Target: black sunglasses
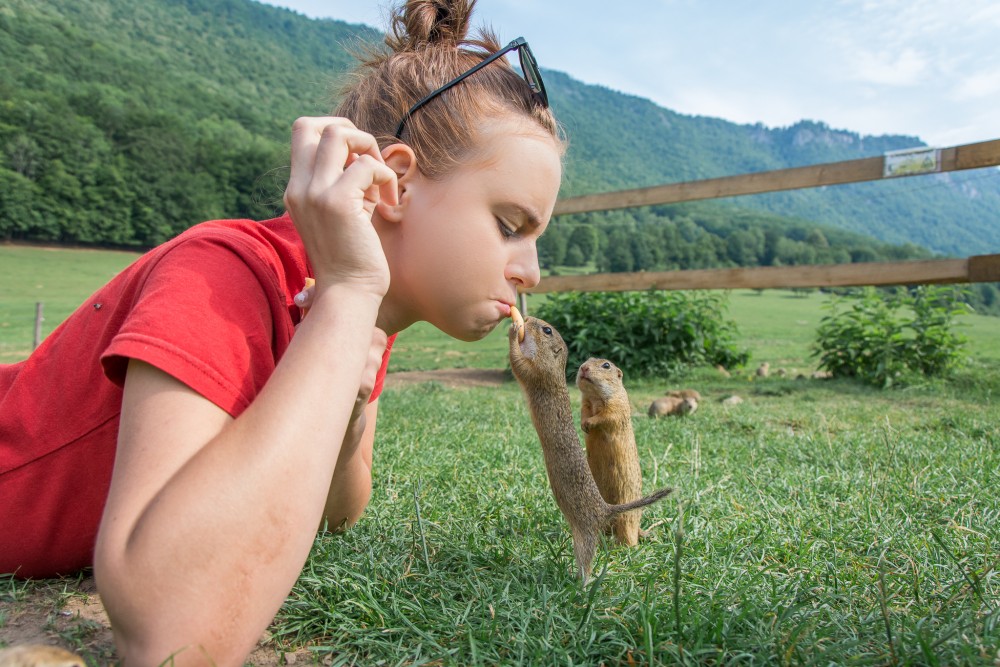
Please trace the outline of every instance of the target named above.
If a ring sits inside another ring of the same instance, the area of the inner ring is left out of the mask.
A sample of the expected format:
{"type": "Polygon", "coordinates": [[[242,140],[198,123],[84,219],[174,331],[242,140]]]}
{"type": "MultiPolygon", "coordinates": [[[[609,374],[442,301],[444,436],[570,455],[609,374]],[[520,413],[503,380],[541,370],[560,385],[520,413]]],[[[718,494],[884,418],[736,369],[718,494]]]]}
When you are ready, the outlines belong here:
{"type": "Polygon", "coordinates": [[[511,51],[517,50],[524,79],[532,90],[534,99],[543,107],[548,108],[548,99],[536,61],[524,37],[519,37],[498,51],[490,55],[481,62],[430,93],[414,104],[407,112],[400,121],[395,132],[395,138],[400,139],[407,120],[419,109],[431,100],[481,69],[487,66],[511,51]]]}

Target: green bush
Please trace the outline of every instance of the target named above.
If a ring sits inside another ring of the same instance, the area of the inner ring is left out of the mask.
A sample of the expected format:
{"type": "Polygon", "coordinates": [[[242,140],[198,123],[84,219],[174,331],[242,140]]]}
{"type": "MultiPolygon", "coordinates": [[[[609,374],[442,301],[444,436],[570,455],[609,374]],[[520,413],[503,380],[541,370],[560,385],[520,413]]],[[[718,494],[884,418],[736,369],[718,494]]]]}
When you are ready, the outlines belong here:
{"type": "Polygon", "coordinates": [[[953,317],[966,311],[967,307],[962,301],[962,290],[950,287],[922,286],[909,291],[903,290],[897,293],[883,292],[868,287],[856,293],[834,298],[827,307],[832,312],[821,320],[812,354],[820,360],[820,367],[839,377],[854,377],[868,384],[886,388],[896,384],[906,384],[916,376],[943,376],[962,362],[965,337],[952,331],[953,317]]]}
{"type": "Polygon", "coordinates": [[[573,375],[581,363],[591,356],[608,358],[628,373],[638,376],[675,376],[694,366],[721,364],[729,368],[745,364],[749,357],[749,350],[738,350],[735,343],[736,325],[723,318],[727,298],[717,293],[647,291],[649,292],[567,293],[552,294],[538,310],[538,317],[550,323],[561,333],[569,348],[568,374],[573,375]]]}

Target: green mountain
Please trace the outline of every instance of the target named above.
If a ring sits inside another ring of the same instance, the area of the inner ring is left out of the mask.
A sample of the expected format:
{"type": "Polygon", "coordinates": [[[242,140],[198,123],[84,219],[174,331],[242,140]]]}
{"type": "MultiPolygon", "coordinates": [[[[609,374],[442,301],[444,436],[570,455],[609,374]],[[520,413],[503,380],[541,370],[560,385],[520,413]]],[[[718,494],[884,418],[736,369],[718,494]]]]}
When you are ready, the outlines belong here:
{"type": "MultiPolygon", "coordinates": [[[[1,0],[0,11],[0,239],[148,246],[160,242],[204,218],[244,215],[258,218],[275,212],[287,171],[288,132],[294,117],[328,112],[334,82],[352,63],[346,46],[379,38],[373,29],[329,20],[312,20],[290,11],[243,0],[1,0]]],[[[563,73],[545,70],[547,89],[570,141],[563,195],[582,194],[869,156],[922,144],[916,137],[859,135],[810,121],[775,129],[678,114],[642,99],[578,82],[563,73]]],[[[915,244],[935,253],[962,255],[996,251],[1000,244],[1000,172],[993,169],[750,197],[689,208],[648,209],[559,220],[568,229],[583,221],[639,226],[655,224],[656,220],[715,226],[717,252],[732,232],[747,232],[736,246],[760,246],[771,223],[805,243],[804,225],[825,224],[827,245],[837,245],[836,229],[852,231],[851,244],[868,237],[893,245],[915,244]]],[[[753,259],[739,248],[718,262],[743,263],[753,259]]],[[[856,254],[846,249],[835,256],[846,262],[856,254]]],[[[766,248],[753,255],[765,262],[766,248]]]]}
{"type": "MultiPolygon", "coordinates": [[[[803,121],[786,128],[768,128],[761,125],[741,125],[714,118],[686,116],[658,106],[647,100],[615,92],[603,87],[581,84],[563,73],[545,71],[545,80],[559,117],[570,137],[571,147],[564,193],[570,195],[617,190],[875,156],[890,151],[927,145],[916,137],[892,135],[869,136],[833,129],[820,122],[803,121]]],[[[892,243],[915,243],[939,253],[959,255],[996,252],[1000,247],[1000,169],[985,169],[735,198],[731,202],[745,208],[815,221],[858,232],[892,243]]]]}

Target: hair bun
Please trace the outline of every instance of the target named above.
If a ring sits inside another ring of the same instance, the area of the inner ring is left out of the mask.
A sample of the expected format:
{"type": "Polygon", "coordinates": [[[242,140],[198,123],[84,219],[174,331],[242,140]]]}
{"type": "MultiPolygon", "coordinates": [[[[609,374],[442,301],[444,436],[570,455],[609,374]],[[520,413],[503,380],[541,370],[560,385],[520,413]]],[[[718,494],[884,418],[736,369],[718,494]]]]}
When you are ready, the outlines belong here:
{"type": "Polygon", "coordinates": [[[447,46],[456,47],[466,39],[470,26],[470,21],[476,0],[407,0],[403,6],[395,9],[390,22],[390,31],[385,40],[387,45],[396,52],[408,51],[435,46],[447,46]]]}

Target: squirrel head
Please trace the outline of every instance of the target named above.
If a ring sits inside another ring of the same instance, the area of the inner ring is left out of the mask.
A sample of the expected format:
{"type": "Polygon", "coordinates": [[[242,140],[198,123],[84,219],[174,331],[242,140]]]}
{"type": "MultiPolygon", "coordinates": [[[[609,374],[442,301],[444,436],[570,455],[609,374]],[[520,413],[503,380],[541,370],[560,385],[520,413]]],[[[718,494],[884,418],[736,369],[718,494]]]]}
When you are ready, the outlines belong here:
{"type": "Polygon", "coordinates": [[[534,386],[546,384],[556,381],[565,384],[565,373],[568,354],[568,348],[558,331],[548,323],[533,317],[526,317],[524,321],[524,341],[518,341],[518,326],[512,325],[509,334],[509,356],[514,377],[524,386],[534,386]]]}
{"type": "Polygon", "coordinates": [[[593,396],[599,396],[605,399],[609,398],[619,392],[622,386],[623,371],[608,359],[591,357],[579,367],[576,378],[576,385],[584,395],[593,396]]]}

